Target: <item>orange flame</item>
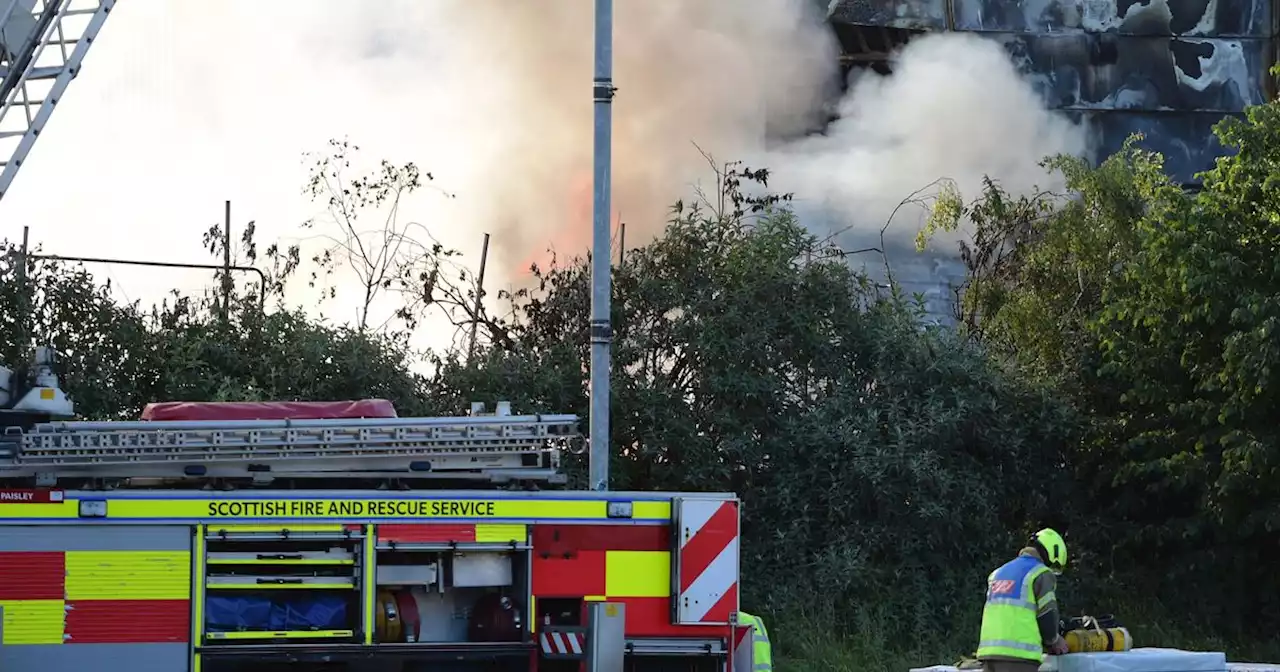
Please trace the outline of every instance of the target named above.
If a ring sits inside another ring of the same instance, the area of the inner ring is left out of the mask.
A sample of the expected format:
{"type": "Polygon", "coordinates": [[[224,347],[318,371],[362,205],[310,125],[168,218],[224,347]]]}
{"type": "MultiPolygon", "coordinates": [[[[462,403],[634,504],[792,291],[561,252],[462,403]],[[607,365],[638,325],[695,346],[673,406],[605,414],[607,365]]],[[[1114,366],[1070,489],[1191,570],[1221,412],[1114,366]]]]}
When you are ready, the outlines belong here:
{"type": "Polygon", "coordinates": [[[557,227],[552,233],[550,239],[542,242],[525,254],[524,258],[513,270],[513,277],[527,277],[533,264],[544,271],[548,268],[554,254],[562,262],[568,258],[585,255],[590,250],[593,207],[593,184],[591,172],[583,169],[568,184],[564,218],[565,226],[557,227]]]}

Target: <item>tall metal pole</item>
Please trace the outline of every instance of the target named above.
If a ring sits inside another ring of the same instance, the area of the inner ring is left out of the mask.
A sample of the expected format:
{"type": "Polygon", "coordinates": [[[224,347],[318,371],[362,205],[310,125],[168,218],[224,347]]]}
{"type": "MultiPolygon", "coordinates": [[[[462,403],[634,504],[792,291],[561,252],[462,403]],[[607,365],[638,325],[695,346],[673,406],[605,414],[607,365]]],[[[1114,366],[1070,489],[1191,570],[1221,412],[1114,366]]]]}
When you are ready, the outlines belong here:
{"type": "Polygon", "coordinates": [[[611,235],[610,218],[611,172],[611,104],[615,91],[612,81],[613,0],[595,0],[595,32],[593,94],[594,112],[593,209],[593,231],[591,311],[590,407],[589,424],[589,472],[590,490],[607,491],[610,453],[610,352],[612,336],[611,318],[611,235]]]}

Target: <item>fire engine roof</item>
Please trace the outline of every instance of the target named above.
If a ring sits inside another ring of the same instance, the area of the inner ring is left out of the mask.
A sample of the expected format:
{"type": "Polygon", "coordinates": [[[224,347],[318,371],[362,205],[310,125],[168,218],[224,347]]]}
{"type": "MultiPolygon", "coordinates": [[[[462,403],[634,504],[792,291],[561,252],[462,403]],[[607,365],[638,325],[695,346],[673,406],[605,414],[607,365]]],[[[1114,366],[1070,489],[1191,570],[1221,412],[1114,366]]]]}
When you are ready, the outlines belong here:
{"type": "Polygon", "coordinates": [[[397,414],[390,401],[382,399],[366,399],[364,400],[329,401],[213,402],[161,402],[147,404],[142,414],[142,420],[159,421],[189,421],[315,419],[360,418],[397,418],[397,414]]]}

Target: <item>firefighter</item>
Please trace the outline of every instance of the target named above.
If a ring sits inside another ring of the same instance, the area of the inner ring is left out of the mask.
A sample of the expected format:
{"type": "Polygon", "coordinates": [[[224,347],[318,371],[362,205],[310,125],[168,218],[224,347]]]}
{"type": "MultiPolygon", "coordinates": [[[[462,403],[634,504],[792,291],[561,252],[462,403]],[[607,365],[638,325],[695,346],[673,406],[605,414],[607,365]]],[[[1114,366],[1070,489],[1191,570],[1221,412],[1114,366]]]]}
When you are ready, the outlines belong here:
{"type": "Polygon", "coordinates": [[[1059,631],[1059,618],[1055,593],[1056,578],[1067,566],[1067,549],[1063,537],[1053,529],[1045,528],[1035,533],[1016,558],[997,569],[989,576],[987,596],[983,613],[979,646],[976,655],[987,672],[1036,672],[1043,660],[1044,650],[1056,655],[1067,654],[1067,645],[1059,631]]]}
{"type": "Polygon", "coordinates": [[[771,648],[767,630],[762,620],[758,617],[740,610],[737,615],[737,625],[741,627],[753,626],[752,635],[754,672],[772,672],[771,655],[771,648]]]}

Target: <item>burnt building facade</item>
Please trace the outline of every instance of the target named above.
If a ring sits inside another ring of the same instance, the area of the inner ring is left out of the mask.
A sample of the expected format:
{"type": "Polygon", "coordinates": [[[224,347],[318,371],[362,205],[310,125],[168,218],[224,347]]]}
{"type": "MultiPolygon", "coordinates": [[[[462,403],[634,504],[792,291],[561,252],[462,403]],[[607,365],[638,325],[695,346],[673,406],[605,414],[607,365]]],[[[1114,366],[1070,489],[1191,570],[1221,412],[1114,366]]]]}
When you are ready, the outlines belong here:
{"type": "MultiPolygon", "coordinates": [[[[1197,174],[1212,167],[1215,158],[1226,152],[1214,136],[1213,127],[1226,116],[1241,116],[1246,107],[1263,103],[1275,96],[1275,80],[1268,72],[1277,59],[1279,24],[1278,0],[813,0],[821,6],[841,44],[844,68],[871,68],[885,75],[891,71],[891,53],[918,35],[941,31],[970,32],[1002,43],[1018,70],[1031,82],[1048,106],[1086,125],[1091,158],[1097,162],[1118,150],[1131,134],[1143,133],[1142,147],[1162,153],[1167,171],[1177,180],[1194,188],[1197,174]]],[[[905,289],[924,295],[931,322],[952,323],[956,287],[964,280],[964,269],[958,257],[933,253],[912,254],[901,249],[891,260],[905,289]]]]}
{"type": "Polygon", "coordinates": [[[1279,18],[1272,0],[814,0],[821,4],[841,43],[846,67],[871,67],[886,73],[891,51],[919,34],[937,31],[966,31],[1001,42],[1020,71],[1031,81],[1050,107],[1087,123],[1093,156],[1098,160],[1116,151],[1128,136],[1138,131],[1145,136],[1143,146],[1164,154],[1168,171],[1182,182],[1194,182],[1194,174],[1208,168],[1223,151],[1211,130],[1226,115],[1239,115],[1248,106],[1263,103],[1275,94],[1269,69],[1276,60],[1279,18]]]}

